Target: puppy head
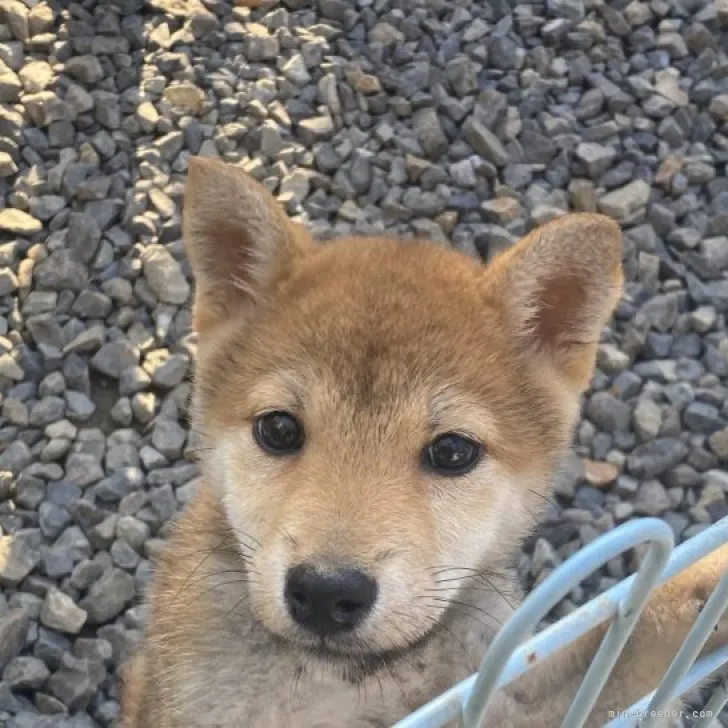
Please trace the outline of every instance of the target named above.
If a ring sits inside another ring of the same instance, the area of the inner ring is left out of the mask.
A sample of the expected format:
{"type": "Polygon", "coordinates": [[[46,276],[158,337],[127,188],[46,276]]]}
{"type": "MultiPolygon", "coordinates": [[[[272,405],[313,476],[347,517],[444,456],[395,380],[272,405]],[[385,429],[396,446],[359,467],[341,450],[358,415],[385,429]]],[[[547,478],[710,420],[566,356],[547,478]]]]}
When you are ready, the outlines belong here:
{"type": "Polygon", "coordinates": [[[497,565],[527,531],[570,441],[580,395],[592,375],[599,334],[621,293],[620,234],[616,224],[598,215],[571,215],[538,229],[487,267],[454,251],[431,243],[386,239],[355,239],[315,244],[301,227],[291,224],[267,192],[238,169],[215,161],[191,160],[185,200],[184,237],[196,280],[194,321],[200,337],[195,394],[195,423],[210,441],[203,466],[207,480],[216,489],[249,570],[249,602],[255,615],[271,632],[304,648],[344,659],[405,649],[431,632],[457,598],[465,575],[497,565]]]}

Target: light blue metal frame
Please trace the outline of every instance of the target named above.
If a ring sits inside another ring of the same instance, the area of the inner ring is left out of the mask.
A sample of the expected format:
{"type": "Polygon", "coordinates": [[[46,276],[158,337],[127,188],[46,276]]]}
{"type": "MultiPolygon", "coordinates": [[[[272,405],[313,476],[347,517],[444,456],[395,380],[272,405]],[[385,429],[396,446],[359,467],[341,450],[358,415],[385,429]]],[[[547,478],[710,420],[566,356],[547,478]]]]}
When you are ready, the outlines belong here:
{"type": "MultiPolygon", "coordinates": [[[[562,724],[562,728],[581,728],[629,637],[652,589],[728,542],[728,521],[727,517],[675,548],[673,530],[662,520],[655,518],[636,519],[605,533],[568,559],[535,589],[501,629],[484,657],[478,672],[447,691],[396,724],[393,728],[440,728],[456,718],[464,728],[484,728],[483,720],[489,700],[495,691],[527,672],[531,667],[600,624],[611,619],[611,623],[562,724]],[[549,611],[587,577],[613,558],[646,542],[648,549],[638,572],[524,642],[549,611]]],[[[609,728],[648,728],[655,720],[638,718],[665,710],[672,700],[686,693],[728,662],[728,645],[694,662],[728,603],[728,573],[720,580],[656,691],[624,710],[624,714],[608,722],[609,728]]],[[[714,692],[705,710],[714,717],[701,718],[697,728],[707,728],[728,701],[728,681],[727,677],[714,692]]]]}

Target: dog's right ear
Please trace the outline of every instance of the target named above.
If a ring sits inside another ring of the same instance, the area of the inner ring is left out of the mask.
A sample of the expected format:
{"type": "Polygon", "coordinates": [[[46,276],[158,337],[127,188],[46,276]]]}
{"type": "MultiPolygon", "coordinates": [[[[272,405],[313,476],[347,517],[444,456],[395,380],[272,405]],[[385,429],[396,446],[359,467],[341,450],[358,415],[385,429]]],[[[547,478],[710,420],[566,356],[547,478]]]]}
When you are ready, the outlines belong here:
{"type": "Polygon", "coordinates": [[[183,237],[186,251],[195,278],[194,329],[201,334],[245,311],[250,311],[291,268],[296,256],[309,254],[316,247],[304,227],[291,223],[269,191],[238,167],[215,160],[196,157],[190,159],[184,194],[183,237]]]}

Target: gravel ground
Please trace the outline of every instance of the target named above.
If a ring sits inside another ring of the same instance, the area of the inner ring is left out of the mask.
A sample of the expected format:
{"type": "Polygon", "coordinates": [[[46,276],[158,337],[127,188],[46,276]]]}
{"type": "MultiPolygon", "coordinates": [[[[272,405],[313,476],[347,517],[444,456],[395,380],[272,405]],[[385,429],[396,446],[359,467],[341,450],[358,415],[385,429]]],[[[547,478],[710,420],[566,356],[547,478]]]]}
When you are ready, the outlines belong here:
{"type": "MultiPolygon", "coordinates": [[[[725,333],[728,298],[728,2],[724,0],[489,0],[285,0],[252,10],[217,0],[0,1],[0,354],[0,725],[10,728],[111,726],[118,712],[113,677],[143,623],[138,602],[174,514],[188,499],[196,472],[186,420],[193,341],[189,334],[190,275],[181,248],[179,206],[187,159],[195,153],[240,162],[278,196],[290,214],[308,223],[321,235],[386,231],[429,236],[486,259],[534,226],[571,210],[600,210],[620,220],[626,231],[627,292],[600,347],[598,372],[586,397],[573,460],[538,536],[527,543],[519,566],[528,586],[596,535],[639,514],[663,517],[682,541],[728,513],[728,338],[725,333]]],[[[571,595],[556,616],[626,575],[633,566],[627,557],[615,560],[571,595]]]]}

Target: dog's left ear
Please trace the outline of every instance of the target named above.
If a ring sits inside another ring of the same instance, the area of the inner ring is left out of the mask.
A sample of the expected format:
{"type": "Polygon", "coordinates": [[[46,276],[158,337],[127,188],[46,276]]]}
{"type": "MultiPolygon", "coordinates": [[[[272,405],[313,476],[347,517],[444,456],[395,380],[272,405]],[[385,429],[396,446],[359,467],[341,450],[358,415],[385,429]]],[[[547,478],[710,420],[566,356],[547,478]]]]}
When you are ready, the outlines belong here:
{"type": "Polygon", "coordinates": [[[196,157],[190,159],[184,194],[183,225],[183,240],[195,279],[194,329],[202,334],[233,317],[249,311],[290,271],[297,257],[307,255],[315,249],[315,245],[303,226],[291,222],[269,191],[238,167],[215,160],[196,157]]]}
{"type": "Polygon", "coordinates": [[[550,368],[574,390],[581,391],[587,386],[593,371],[597,347],[601,331],[608,321],[621,295],[623,280],[621,260],[621,233],[617,224],[607,217],[595,214],[570,214],[540,227],[493,261],[486,273],[488,292],[493,304],[503,310],[512,333],[526,353],[550,368]]]}

